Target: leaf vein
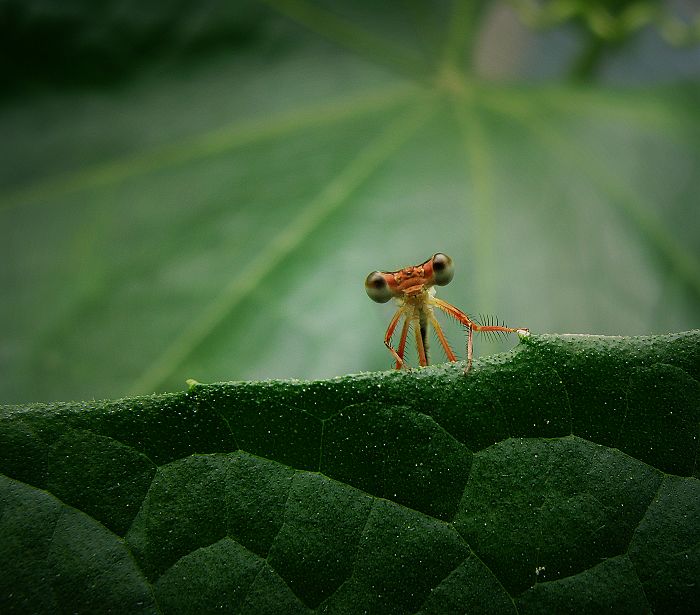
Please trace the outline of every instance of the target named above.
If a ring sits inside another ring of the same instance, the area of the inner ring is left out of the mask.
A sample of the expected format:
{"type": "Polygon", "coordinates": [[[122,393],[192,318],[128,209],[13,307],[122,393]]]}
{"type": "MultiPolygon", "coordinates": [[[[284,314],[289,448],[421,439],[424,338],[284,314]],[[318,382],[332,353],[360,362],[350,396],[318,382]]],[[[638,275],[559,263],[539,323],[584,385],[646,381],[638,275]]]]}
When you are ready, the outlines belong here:
{"type": "Polygon", "coordinates": [[[303,0],[258,0],[270,6],[282,14],[317,34],[378,64],[387,66],[418,81],[425,81],[429,71],[426,63],[421,56],[401,47],[387,42],[385,37],[378,36],[330,12],[303,0]]]}
{"type": "Polygon", "coordinates": [[[16,188],[4,195],[0,195],[0,211],[29,203],[54,197],[59,194],[76,192],[99,186],[111,185],[136,176],[218,154],[255,143],[274,140],[310,127],[329,125],[356,117],[407,103],[412,99],[415,93],[415,88],[402,83],[369,91],[357,96],[347,98],[320,105],[316,104],[272,117],[255,118],[244,121],[235,121],[221,127],[172,143],[91,166],[85,169],[47,178],[27,186],[16,188]]]}
{"type": "Polygon", "coordinates": [[[262,280],[294,251],[298,249],[326,218],[347,201],[351,194],[357,190],[383,162],[411,136],[433,111],[432,105],[418,105],[394,121],[334,178],[319,193],[300,213],[293,222],[272,239],[259,253],[243,272],[234,278],[202,312],[190,322],[144,373],[132,384],[131,389],[134,394],[149,392],[156,388],[180,366],[183,362],[215,328],[227,318],[243,300],[255,290],[262,280]]]}

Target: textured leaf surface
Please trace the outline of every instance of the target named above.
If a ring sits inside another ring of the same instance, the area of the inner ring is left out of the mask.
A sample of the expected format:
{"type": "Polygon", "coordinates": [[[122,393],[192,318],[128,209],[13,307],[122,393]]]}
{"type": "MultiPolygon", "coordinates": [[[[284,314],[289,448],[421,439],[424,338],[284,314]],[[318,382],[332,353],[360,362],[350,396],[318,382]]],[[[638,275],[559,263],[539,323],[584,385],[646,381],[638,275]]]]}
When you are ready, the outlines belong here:
{"type": "MultiPolygon", "coordinates": [[[[110,88],[60,91],[0,102],[0,322],[0,400],[5,403],[118,397],[179,389],[186,377],[205,381],[275,377],[321,378],[389,367],[389,355],[380,341],[391,313],[367,300],[361,283],[371,270],[394,269],[419,262],[439,250],[456,260],[455,281],[440,294],[469,313],[487,313],[539,333],[564,331],[635,335],[697,328],[700,309],[700,223],[696,204],[700,188],[699,85],[619,89],[607,86],[499,85],[479,81],[464,65],[478,20],[470,12],[471,2],[377,3],[324,0],[272,0],[227,10],[211,8],[181,24],[183,34],[202,19],[240,20],[239,29],[256,33],[234,51],[179,67],[154,67],[110,88]]],[[[112,10],[88,20],[95,27],[74,42],[128,56],[134,49],[113,43],[138,25],[138,16],[112,1],[112,10]]],[[[137,40],[150,40],[164,17],[150,7],[137,40]]],[[[476,350],[483,354],[494,348],[479,340],[476,350]]],[[[457,351],[465,350],[457,335],[450,335],[457,351]]]]}
{"type": "Polygon", "coordinates": [[[477,362],[467,378],[459,365],[443,365],[407,372],[370,373],[323,381],[278,381],[193,386],[187,393],[115,401],[0,408],[0,607],[4,610],[128,611],[198,612],[222,609],[244,612],[503,613],[696,612],[700,599],[700,470],[697,465],[700,416],[700,331],[657,337],[531,336],[512,353],[477,362]]]}

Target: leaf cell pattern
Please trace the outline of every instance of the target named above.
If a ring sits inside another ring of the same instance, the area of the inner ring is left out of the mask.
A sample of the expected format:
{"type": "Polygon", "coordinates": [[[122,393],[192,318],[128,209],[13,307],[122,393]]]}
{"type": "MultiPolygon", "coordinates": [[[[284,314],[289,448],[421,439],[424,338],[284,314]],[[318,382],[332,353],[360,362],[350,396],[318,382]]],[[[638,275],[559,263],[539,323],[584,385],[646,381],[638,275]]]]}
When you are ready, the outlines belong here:
{"type": "Polygon", "coordinates": [[[118,611],[126,605],[135,612],[200,612],[221,609],[242,612],[404,613],[481,612],[501,613],[576,612],[694,612],[699,599],[700,484],[696,462],[698,452],[700,333],[651,338],[530,337],[516,351],[480,365],[467,379],[455,364],[402,373],[367,374],[328,381],[197,385],[187,393],[113,402],[3,408],[1,413],[0,594],[2,610],[118,611]],[[22,455],[44,463],[21,464],[22,455]]]}

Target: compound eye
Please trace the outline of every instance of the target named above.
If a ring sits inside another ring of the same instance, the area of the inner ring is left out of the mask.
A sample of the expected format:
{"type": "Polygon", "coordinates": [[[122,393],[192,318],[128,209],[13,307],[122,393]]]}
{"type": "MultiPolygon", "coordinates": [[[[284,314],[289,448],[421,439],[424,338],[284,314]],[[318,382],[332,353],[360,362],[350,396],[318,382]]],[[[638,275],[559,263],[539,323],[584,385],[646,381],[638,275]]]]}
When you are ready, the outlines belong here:
{"type": "Polygon", "coordinates": [[[365,286],[367,294],[373,301],[380,303],[385,303],[391,299],[392,295],[391,291],[385,278],[379,271],[374,271],[368,275],[365,282],[365,286]]]}
{"type": "Polygon", "coordinates": [[[433,279],[435,284],[439,286],[443,286],[448,284],[453,279],[454,271],[452,260],[450,257],[442,253],[437,253],[432,257],[433,279]]]}

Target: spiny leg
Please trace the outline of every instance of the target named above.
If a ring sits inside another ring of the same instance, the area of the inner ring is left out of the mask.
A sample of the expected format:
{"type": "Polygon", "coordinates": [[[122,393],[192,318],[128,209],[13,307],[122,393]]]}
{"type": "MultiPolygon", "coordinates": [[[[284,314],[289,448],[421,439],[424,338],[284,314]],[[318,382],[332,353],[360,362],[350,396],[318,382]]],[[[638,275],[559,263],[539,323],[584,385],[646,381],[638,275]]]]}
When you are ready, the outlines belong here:
{"type": "MultiPolygon", "coordinates": [[[[396,360],[396,369],[400,369],[404,363],[403,358],[403,351],[400,356],[391,345],[391,339],[401,317],[405,312],[404,308],[399,308],[394,315],[386,331],[384,341],[385,346],[386,346],[396,360]]],[[[404,337],[404,333],[402,330],[402,340],[404,337]]],[[[406,328],[407,324],[403,326],[406,328]]]]}
{"type": "Polygon", "coordinates": [[[431,303],[460,322],[466,327],[475,331],[490,332],[498,332],[511,333],[521,331],[528,331],[528,328],[516,328],[494,325],[484,326],[472,321],[469,316],[454,306],[446,302],[435,297],[431,297],[431,303]]]}
{"type": "Polygon", "coordinates": [[[415,327],[415,336],[419,359],[419,366],[427,366],[427,359],[425,349],[423,342],[423,338],[421,330],[421,327],[415,327]]]}
{"type": "Polygon", "coordinates": [[[527,328],[513,328],[502,326],[493,325],[485,326],[480,325],[471,320],[469,316],[454,306],[446,302],[435,297],[431,297],[431,303],[463,324],[468,330],[467,357],[467,365],[465,369],[465,374],[471,369],[473,354],[473,331],[511,333],[521,331],[527,331],[527,328]]]}
{"type": "Polygon", "coordinates": [[[410,326],[410,319],[406,316],[402,329],[398,348],[397,353],[401,360],[400,364],[397,360],[396,369],[401,369],[405,352],[405,348],[407,340],[407,336],[410,326]]]}
{"type": "Polygon", "coordinates": [[[465,313],[448,303],[434,297],[430,300],[437,307],[455,319],[466,327],[468,332],[467,347],[467,364],[464,370],[465,375],[469,372],[471,368],[473,359],[473,332],[478,325],[471,320],[465,313]]]}
{"type": "Polygon", "coordinates": [[[457,361],[457,358],[450,346],[439,323],[434,315],[431,315],[430,320],[435,330],[439,340],[444,350],[449,361],[453,362],[457,361]]]}
{"type": "Polygon", "coordinates": [[[467,374],[471,368],[473,353],[473,332],[475,331],[487,333],[489,332],[502,333],[516,333],[527,332],[530,330],[523,327],[515,328],[493,325],[484,326],[472,322],[468,329],[468,356],[467,365],[463,373],[467,374]]]}
{"type": "Polygon", "coordinates": [[[467,355],[467,364],[463,372],[466,374],[470,371],[472,365],[473,353],[473,327],[469,326],[468,329],[467,355]]]}

